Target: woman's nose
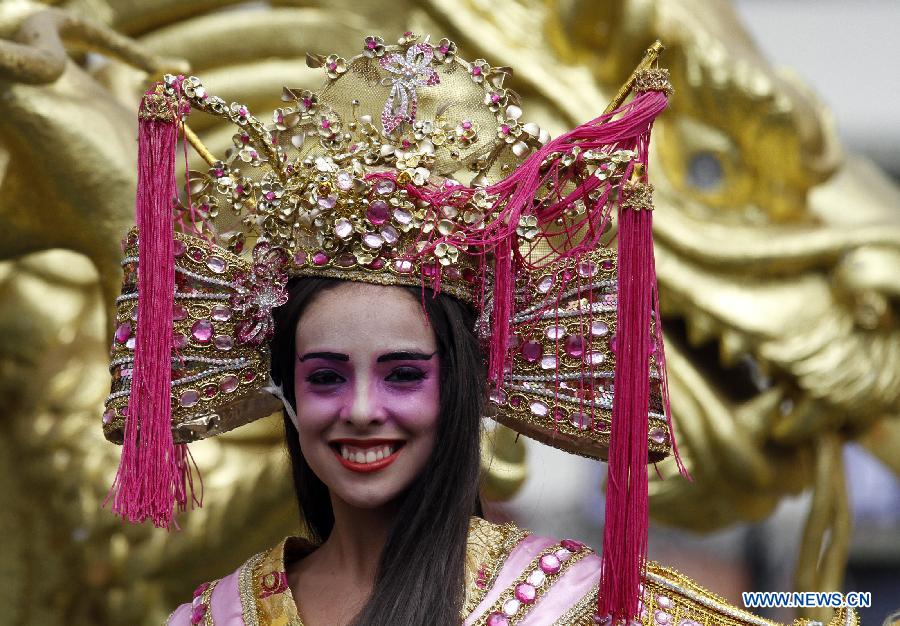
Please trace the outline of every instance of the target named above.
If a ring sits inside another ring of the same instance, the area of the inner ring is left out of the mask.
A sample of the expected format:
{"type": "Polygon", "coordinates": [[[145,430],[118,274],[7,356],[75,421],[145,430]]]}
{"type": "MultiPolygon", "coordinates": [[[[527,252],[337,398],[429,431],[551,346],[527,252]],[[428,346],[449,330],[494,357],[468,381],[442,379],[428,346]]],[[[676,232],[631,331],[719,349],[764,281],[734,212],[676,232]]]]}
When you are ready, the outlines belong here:
{"type": "Polygon", "coordinates": [[[347,408],[345,418],[351,423],[358,427],[365,427],[370,425],[383,423],[387,418],[387,413],[379,393],[366,377],[359,377],[354,384],[352,397],[347,408]]]}

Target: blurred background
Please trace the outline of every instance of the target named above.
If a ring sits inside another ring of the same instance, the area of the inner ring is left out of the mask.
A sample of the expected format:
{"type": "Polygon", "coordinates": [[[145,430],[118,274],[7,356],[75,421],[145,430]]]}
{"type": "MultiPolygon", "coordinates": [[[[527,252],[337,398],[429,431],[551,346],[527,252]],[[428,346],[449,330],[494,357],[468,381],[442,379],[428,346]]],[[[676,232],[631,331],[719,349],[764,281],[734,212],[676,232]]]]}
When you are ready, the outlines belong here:
{"type": "MultiPolygon", "coordinates": [[[[408,29],[456,40],[462,56],[515,67],[512,86],[523,95],[525,115],[555,133],[598,114],[655,37],[663,40],[676,94],[655,130],[651,175],[657,190],[657,259],[670,368],[676,436],[693,481],[682,480],[668,461],[653,472],[651,558],[674,567],[739,606],[742,590],[870,590],[874,607],[860,611],[864,624],[878,624],[900,606],[900,124],[898,71],[900,4],[894,1],[655,0],[356,0],[259,2],[156,0],[0,1],[0,453],[0,624],[157,624],[202,581],[224,575],[298,526],[278,419],[268,419],[191,447],[204,475],[205,508],[181,516],[181,533],[126,527],[100,506],[116,469],[118,449],[101,437],[100,412],[108,387],[109,314],[120,285],[119,240],[133,220],[136,103],[148,76],[179,68],[185,59],[214,95],[246,103],[259,115],[278,106],[282,85],[315,89],[321,79],[302,62],[306,50],[352,56],[369,33],[391,37],[408,29]]],[[[596,546],[602,540],[604,468],[496,430],[485,445],[485,489],[491,514],[545,534],[581,538],[596,546]]],[[[199,121],[192,124],[215,154],[225,154],[233,131],[199,121]]],[[[774,609],[764,616],[790,622],[794,612],[774,609]]]]}

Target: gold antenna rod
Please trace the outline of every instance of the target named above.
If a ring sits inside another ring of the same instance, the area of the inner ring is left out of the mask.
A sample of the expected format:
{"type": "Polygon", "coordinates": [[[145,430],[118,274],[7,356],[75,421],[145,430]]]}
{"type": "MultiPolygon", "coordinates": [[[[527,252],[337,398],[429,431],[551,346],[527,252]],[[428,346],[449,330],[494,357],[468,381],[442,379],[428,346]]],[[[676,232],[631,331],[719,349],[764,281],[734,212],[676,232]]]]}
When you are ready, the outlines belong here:
{"type": "Polygon", "coordinates": [[[624,84],[620,88],[604,112],[605,115],[610,113],[622,105],[632,90],[637,74],[642,71],[650,68],[653,63],[657,61],[658,57],[665,48],[659,40],[656,40],[646,51],[643,59],[635,69],[624,84]]]}
{"type": "Polygon", "coordinates": [[[212,154],[195,133],[187,124],[183,124],[183,130],[185,138],[204,160],[208,164],[212,166],[218,159],[212,154]]]}

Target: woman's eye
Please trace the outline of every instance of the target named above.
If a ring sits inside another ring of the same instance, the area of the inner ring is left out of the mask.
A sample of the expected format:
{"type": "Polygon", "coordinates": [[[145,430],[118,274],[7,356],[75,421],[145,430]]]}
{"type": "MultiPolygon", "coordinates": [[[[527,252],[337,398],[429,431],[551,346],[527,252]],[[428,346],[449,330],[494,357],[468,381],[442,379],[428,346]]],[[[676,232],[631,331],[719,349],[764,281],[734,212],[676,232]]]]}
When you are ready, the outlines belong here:
{"type": "Polygon", "coordinates": [[[394,370],[390,373],[386,380],[393,382],[415,382],[424,379],[426,376],[425,372],[415,368],[409,367],[402,367],[394,370]]]}
{"type": "Polygon", "coordinates": [[[319,372],[314,372],[307,377],[307,382],[314,385],[330,385],[337,384],[344,381],[343,377],[333,371],[317,371],[319,372]]]}

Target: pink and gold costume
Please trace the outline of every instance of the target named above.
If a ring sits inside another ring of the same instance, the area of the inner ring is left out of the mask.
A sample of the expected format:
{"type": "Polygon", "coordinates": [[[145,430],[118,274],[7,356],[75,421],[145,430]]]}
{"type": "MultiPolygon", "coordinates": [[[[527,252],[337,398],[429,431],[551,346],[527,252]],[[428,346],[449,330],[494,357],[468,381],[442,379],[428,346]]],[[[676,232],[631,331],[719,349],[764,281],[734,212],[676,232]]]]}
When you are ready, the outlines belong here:
{"type": "MultiPolygon", "coordinates": [[[[464,609],[461,618],[463,626],[595,626],[600,559],[594,551],[578,541],[535,536],[510,524],[497,525],[475,517],[471,521],[465,572],[466,588],[464,609]]],[[[269,550],[253,556],[230,575],[196,588],[192,602],[179,606],[168,619],[167,626],[303,626],[301,605],[299,612],[287,581],[287,565],[314,550],[315,546],[300,537],[288,537],[269,550]]],[[[673,570],[651,562],[647,565],[642,592],[640,623],[647,626],[778,626],[774,623],[734,607],[673,570]]],[[[853,611],[839,610],[828,626],[858,626],[858,620],[853,611]]],[[[796,625],[809,624],[806,620],[797,620],[796,625]]]]}

